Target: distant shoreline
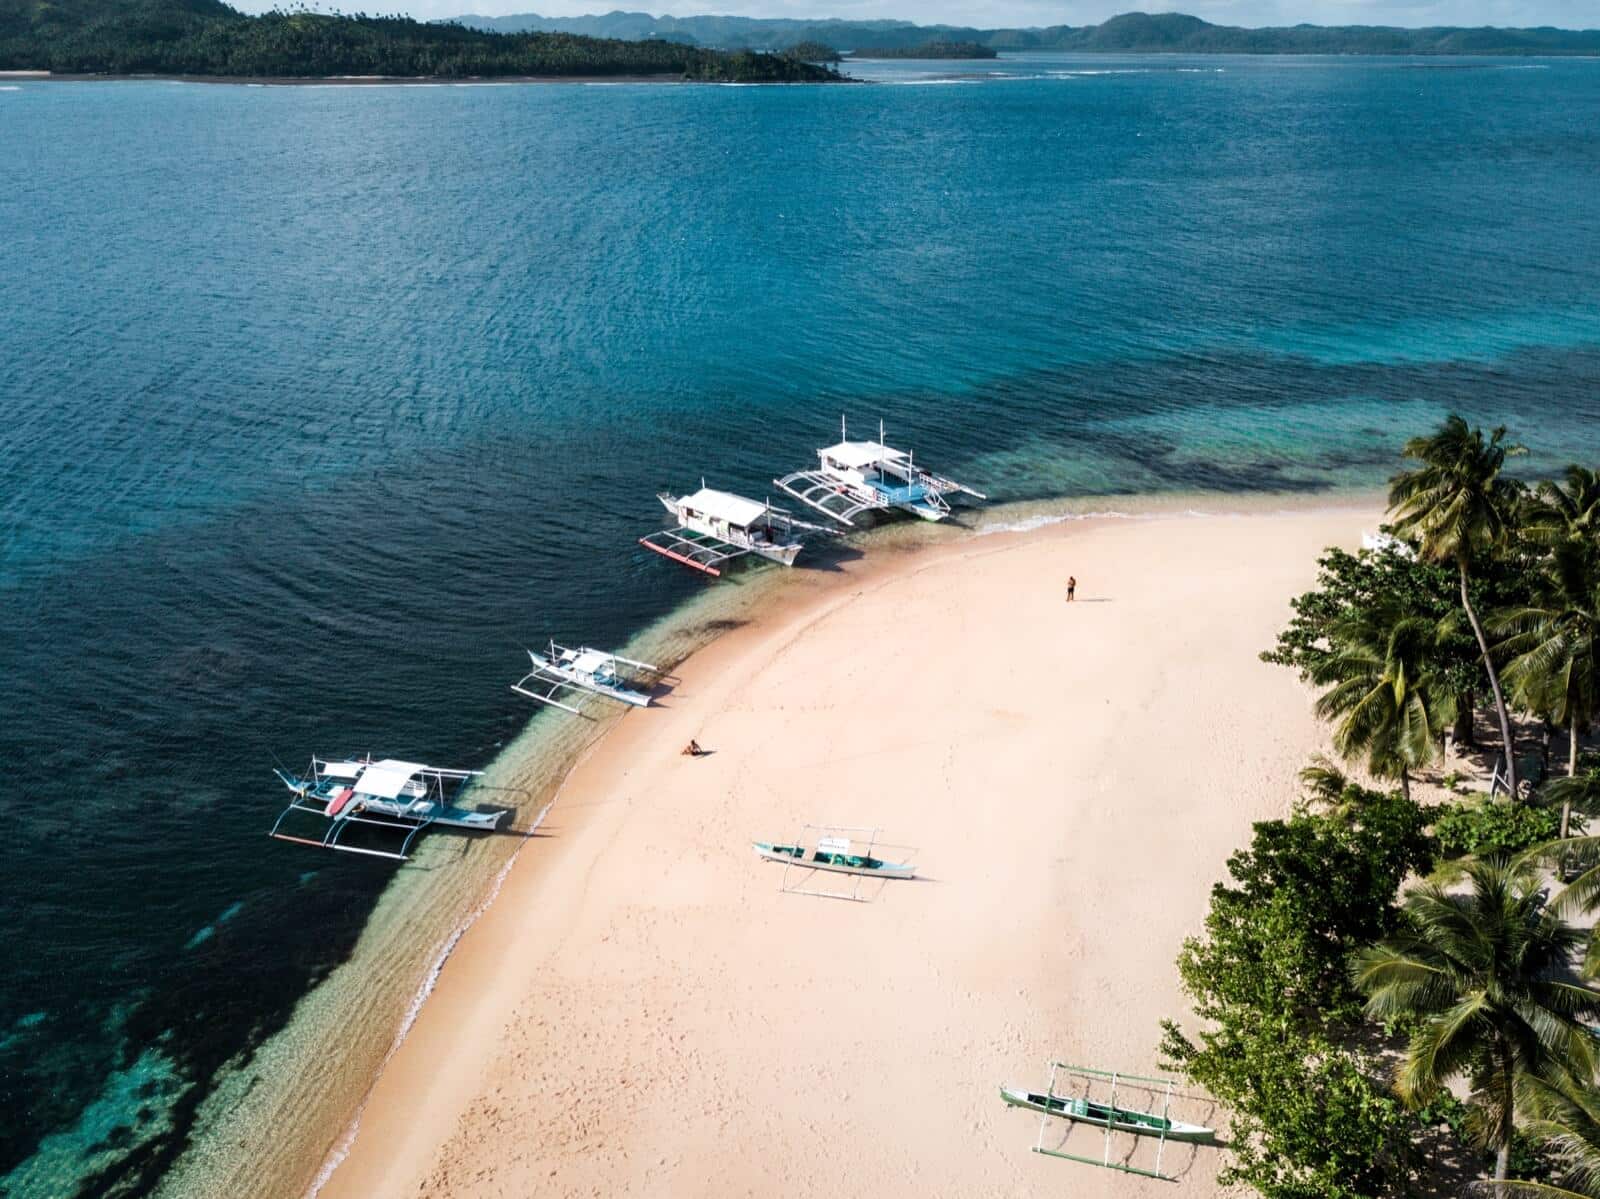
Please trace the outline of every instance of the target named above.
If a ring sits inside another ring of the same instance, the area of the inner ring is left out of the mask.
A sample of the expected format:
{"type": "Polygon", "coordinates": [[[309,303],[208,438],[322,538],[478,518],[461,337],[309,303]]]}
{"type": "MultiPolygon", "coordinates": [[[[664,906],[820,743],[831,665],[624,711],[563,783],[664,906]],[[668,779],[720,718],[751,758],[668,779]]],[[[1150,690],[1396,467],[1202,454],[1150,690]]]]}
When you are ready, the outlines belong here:
{"type": "Polygon", "coordinates": [[[435,86],[546,83],[582,84],[619,83],[686,84],[700,81],[686,80],[677,75],[583,76],[574,75],[528,76],[225,76],[212,75],[56,73],[44,71],[0,71],[0,78],[46,82],[169,82],[270,86],[382,86],[386,85],[435,86]]]}
{"type": "Polygon", "coordinates": [[[1312,25],[1249,27],[1218,25],[1181,12],[1119,14],[1097,24],[986,28],[977,26],[826,18],[760,18],[710,15],[652,16],[646,13],[615,11],[574,17],[550,17],[529,13],[490,16],[463,14],[449,20],[464,27],[501,32],[551,32],[624,39],[686,38],[698,46],[747,46],[753,50],[783,50],[798,43],[816,43],[844,51],[860,47],[915,50],[930,43],[976,43],[1001,52],[1062,51],[1088,53],[1184,54],[1443,55],[1502,57],[1600,57],[1600,29],[1436,26],[1425,27],[1312,25]]]}

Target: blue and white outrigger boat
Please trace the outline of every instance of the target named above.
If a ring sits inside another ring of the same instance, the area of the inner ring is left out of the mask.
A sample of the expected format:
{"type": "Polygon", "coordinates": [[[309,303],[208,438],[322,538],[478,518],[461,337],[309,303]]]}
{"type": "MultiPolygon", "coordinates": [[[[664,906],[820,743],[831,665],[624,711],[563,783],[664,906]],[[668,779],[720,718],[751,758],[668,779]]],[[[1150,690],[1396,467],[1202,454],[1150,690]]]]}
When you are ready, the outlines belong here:
{"type": "Polygon", "coordinates": [[[845,525],[855,525],[856,518],[867,512],[903,509],[931,522],[943,519],[952,512],[948,496],[962,494],[981,500],[988,498],[983,493],[915,465],[912,452],[886,446],[882,421],[878,441],[850,441],[841,417],[841,442],[818,450],[819,468],[798,471],[774,480],[775,485],[794,498],[845,525]]]}
{"type": "Polygon", "coordinates": [[[666,673],[656,666],[587,647],[567,648],[551,640],[545,652],[527,651],[532,665],[530,672],[511,686],[512,690],[538,702],[580,715],[580,710],[557,697],[572,698],[571,693],[586,692],[637,707],[649,706],[651,699],[648,689],[666,673]]]}
{"type": "Polygon", "coordinates": [[[269,833],[273,838],[316,847],[404,861],[415,835],[430,824],[486,832],[496,830],[509,811],[475,811],[454,803],[468,782],[482,772],[438,768],[392,759],[325,760],[314,757],[303,777],[274,770],[294,796],[269,833]],[[398,851],[341,843],[341,837],[364,825],[402,836],[398,851]],[[285,823],[296,812],[327,821],[322,837],[295,835],[283,830],[285,823]]]}

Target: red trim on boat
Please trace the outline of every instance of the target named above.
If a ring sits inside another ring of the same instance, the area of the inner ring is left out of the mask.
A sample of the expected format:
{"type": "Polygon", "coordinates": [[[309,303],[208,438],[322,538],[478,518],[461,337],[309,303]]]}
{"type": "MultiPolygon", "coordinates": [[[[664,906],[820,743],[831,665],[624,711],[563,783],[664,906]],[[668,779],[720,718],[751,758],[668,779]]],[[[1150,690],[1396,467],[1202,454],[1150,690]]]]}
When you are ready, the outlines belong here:
{"type": "Polygon", "coordinates": [[[720,571],[710,566],[702,564],[682,555],[656,545],[641,537],[638,543],[657,553],[713,576],[720,576],[720,571]]]}
{"type": "Polygon", "coordinates": [[[353,790],[347,787],[334,794],[325,813],[330,818],[338,815],[353,794],[353,790]]]}

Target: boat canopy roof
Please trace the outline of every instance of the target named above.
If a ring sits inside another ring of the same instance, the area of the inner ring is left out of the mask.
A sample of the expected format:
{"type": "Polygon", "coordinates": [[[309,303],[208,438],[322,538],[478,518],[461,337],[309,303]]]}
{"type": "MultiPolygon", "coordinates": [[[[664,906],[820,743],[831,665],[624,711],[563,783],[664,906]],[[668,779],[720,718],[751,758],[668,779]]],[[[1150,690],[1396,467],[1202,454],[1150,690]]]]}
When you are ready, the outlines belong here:
{"type": "Polygon", "coordinates": [[[726,521],[733,526],[746,527],[763,517],[767,510],[766,505],[730,493],[703,487],[691,495],[680,498],[680,505],[726,521]]]}
{"type": "Polygon", "coordinates": [[[353,787],[358,793],[384,799],[396,799],[406,784],[419,771],[428,769],[421,764],[389,759],[385,759],[367,767],[353,787]]]}
{"type": "Polygon", "coordinates": [[[906,459],[908,454],[875,441],[843,441],[819,451],[821,455],[846,468],[858,468],[882,462],[894,462],[906,459]]]}
{"type": "Polygon", "coordinates": [[[596,650],[588,650],[576,656],[571,664],[573,670],[579,673],[591,675],[604,669],[608,669],[613,660],[612,655],[596,650]]]}

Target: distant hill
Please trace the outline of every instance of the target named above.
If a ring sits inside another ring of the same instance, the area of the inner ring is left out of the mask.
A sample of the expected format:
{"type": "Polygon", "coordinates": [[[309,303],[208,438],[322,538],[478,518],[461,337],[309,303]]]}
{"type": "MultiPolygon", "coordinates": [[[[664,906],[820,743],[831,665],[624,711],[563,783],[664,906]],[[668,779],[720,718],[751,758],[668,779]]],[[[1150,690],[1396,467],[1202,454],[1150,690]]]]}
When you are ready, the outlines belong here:
{"type": "Polygon", "coordinates": [[[1308,25],[1254,29],[1215,25],[1190,15],[1126,13],[1094,26],[984,29],[944,25],[923,26],[897,20],[767,19],[727,16],[656,17],[644,12],[614,11],[606,14],[563,18],[524,14],[497,17],[463,16],[455,20],[472,28],[507,32],[536,30],[630,39],[685,38],[704,46],[783,50],[802,42],[821,43],[847,50],[858,47],[913,49],[930,42],[975,43],[999,50],[1066,50],[1088,52],[1542,55],[1600,55],[1600,29],[1573,31],[1546,27],[1521,29],[1436,27],[1414,29],[1372,26],[1323,27],[1308,25]]]}
{"type": "Polygon", "coordinates": [[[139,74],[279,78],[382,75],[395,77],[572,76],[656,76],[735,81],[817,81],[838,77],[827,68],[777,55],[709,50],[664,39],[633,41],[584,37],[562,32],[495,33],[452,24],[427,24],[400,17],[337,16],[299,11],[246,16],[218,0],[0,0],[0,69],[40,69],[66,74],[139,74]]]}

